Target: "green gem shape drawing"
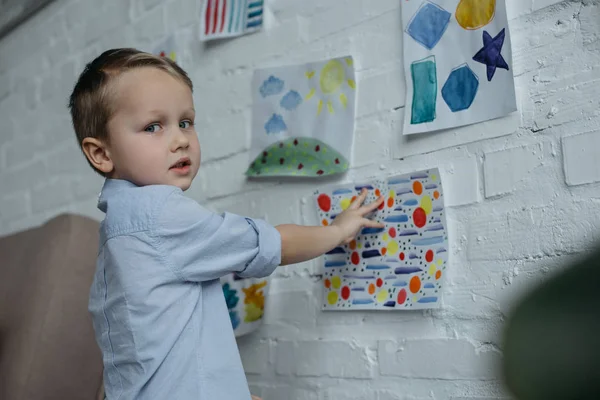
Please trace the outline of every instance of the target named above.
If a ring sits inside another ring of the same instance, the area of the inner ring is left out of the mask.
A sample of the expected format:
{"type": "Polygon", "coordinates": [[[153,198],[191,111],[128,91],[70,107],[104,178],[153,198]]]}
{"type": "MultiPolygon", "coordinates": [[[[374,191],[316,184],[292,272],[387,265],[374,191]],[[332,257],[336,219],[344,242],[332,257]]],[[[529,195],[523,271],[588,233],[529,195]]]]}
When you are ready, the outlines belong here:
{"type": "Polygon", "coordinates": [[[291,138],[273,144],[265,149],[251,164],[245,174],[250,177],[289,176],[316,177],[344,173],[348,168],[348,160],[331,147],[318,139],[310,138],[291,138]]]}
{"type": "Polygon", "coordinates": [[[437,85],[436,64],[435,57],[431,56],[422,60],[416,61],[411,64],[411,72],[413,84],[413,97],[411,115],[411,124],[418,124],[435,121],[436,115],[437,85]]]}

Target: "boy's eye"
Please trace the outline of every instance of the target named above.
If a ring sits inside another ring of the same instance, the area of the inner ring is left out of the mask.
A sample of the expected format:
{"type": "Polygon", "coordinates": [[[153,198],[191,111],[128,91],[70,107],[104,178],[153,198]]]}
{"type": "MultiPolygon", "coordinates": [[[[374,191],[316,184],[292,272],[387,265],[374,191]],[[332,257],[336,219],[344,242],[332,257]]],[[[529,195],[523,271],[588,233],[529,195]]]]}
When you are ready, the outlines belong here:
{"type": "Polygon", "coordinates": [[[179,122],[179,127],[182,129],[187,129],[192,125],[191,122],[192,121],[186,120],[179,122]]]}
{"type": "Polygon", "coordinates": [[[145,131],[151,133],[156,133],[160,129],[160,125],[157,123],[155,123],[150,125],[145,128],[145,131]]]}

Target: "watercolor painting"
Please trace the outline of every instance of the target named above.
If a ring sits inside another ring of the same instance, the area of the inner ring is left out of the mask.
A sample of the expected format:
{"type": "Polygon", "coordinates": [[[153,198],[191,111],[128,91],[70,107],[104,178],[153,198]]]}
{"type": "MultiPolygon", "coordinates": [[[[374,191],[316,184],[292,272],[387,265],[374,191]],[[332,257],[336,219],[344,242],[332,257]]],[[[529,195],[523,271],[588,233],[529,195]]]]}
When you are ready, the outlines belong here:
{"type": "Polygon", "coordinates": [[[449,244],[441,178],[436,168],[363,183],[333,187],[315,192],[315,203],[320,222],[324,226],[330,225],[338,214],[349,207],[363,188],[367,188],[369,192],[366,202],[371,202],[382,194],[386,200],[372,218],[385,224],[385,229],[364,228],[350,244],[335,248],[323,257],[323,288],[324,292],[322,306],[323,310],[408,310],[434,308],[439,306],[448,262],[449,244]]]}
{"type": "Polygon", "coordinates": [[[268,288],[268,280],[264,279],[251,279],[240,278],[235,274],[230,274],[221,279],[223,292],[228,309],[229,315],[236,337],[248,334],[258,329],[262,322],[265,306],[265,299],[268,288]]]}
{"type": "Polygon", "coordinates": [[[261,69],[255,71],[252,82],[253,104],[252,135],[250,165],[245,174],[251,177],[288,176],[311,177],[326,176],[345,172],[349,167],[353,141],[356,94],[356,84],[353,57],[347,56],[307,64],[261,69]]]}
{"type": "Polygon", "coordinates": [[[512,63],[512,50],[504,0],[460,0],[457,5],[456,0],[404,0],[402,4],[403,34],[405,74],[407,82],[404,134],[420,133],[463,126],[503,117],[517,110],[512,63]]]}
{"type": "Polygon", "coordinates": [[[233,37],[258,31],[263,27],[263,16],[264,0],[206,0],[203,2],[200,31],[200,39],[203,41],[233,37]]]}

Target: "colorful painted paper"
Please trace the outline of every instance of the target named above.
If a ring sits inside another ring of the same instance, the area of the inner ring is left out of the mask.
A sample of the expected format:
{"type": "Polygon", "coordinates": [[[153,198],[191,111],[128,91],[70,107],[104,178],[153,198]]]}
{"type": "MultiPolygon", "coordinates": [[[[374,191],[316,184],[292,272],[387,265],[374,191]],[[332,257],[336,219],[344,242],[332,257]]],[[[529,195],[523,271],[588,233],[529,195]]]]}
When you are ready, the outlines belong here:
{"type": "Polygon", "coordinates": [[[385,201],[372,218],[385,224],[383,229],[365,228],[350,244],[337,247],[323,257],[323,283],[324,287],[323,310],[353,310],[360,309],[383,310],[405,310],[434,308],[439,305],[448,261],[448,237],[441,178],[437,169],[432,169],[359,184],[339,186],[315,193],[317,212],[322,225],[331,225],[337,215],[348,208],[363,188],[367,188],[369,192],[366,202],[374,201],[380,195],[385,196],[385,201]]]}
{"type": "Polygon", "coordinates": [[[164,57],[170,58],[171,60],[179,63],[180,61],[177,56],[178,51],[175,39],[173,35],[169,36],[161,42],[153,49],[152,53],[159,56],[164,57]]]}
{"type": "Polygon", "coordinates": [[[251,278],[247,279],[241,278],[234,274],[229,274],[221,279],[222,287],[229,313],[235,336],[240,336],[245,335],[254,331],[260,327],[264,313],[266,292],[268,291],[268,280],[251,278]]]}
{"type": "Polygon", "coordinates": [[[299,65],[255,70],[252,83],[253,107],[251,162],[246,174],[252,177],[287,176],[316,177],[342,173],[348,169],[352,150],[354,127],[356,88],[355,74],[352,56],[299,65]]]}
{"type": "Polygon", "coordinates": [[[239,36],[245,34],[254,32],[262,28],[263,24],[263,0],[204,0],[202,10],[200,32],[200,39],[204,41],[215,39],[239,36]]]}
{"type": "Polygon", "coordinates": [[[404,60],[407,85],[404,134],[412,134],[467,125],[501,117],[517,110],[512,65],[512,51],[504,0],[447,0],[404,0],[402,4],[404,60]]]}

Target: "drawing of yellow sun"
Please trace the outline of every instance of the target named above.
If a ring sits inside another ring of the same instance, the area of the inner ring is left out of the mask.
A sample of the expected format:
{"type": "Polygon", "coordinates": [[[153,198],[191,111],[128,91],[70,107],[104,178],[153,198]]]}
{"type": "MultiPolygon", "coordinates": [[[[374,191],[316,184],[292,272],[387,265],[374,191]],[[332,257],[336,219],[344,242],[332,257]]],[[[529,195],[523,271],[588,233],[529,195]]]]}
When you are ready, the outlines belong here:
{"type": "MultiPolygon", "coordinates": [[[[317,107],[317,116],[321,113],[323,108],[324,102],[323,98],[325,98],[327,107],[329,113],[334,113],[334,106],[331,99],[339,90],[338,98],[343,108],[347,107],[348,100],[346,94],[341,90],[345,82],[353,91],[356,87],[355,80],[347,78],[343,63],[338,59],[334,59],[327,62],[321,70],[319,74],[319,88],[322,95],[317,107]]],[[[316,94],[316,89],[312,88],[306,96],[304,100],[308,100],[316,94]]],[[[315,71],[310,71],[305,73],[308,79],[312,79],[315,75],[315,71]]],[[[345,61],[348,66],[352,65],[352,58],[346,58],[345,61]]]]}

